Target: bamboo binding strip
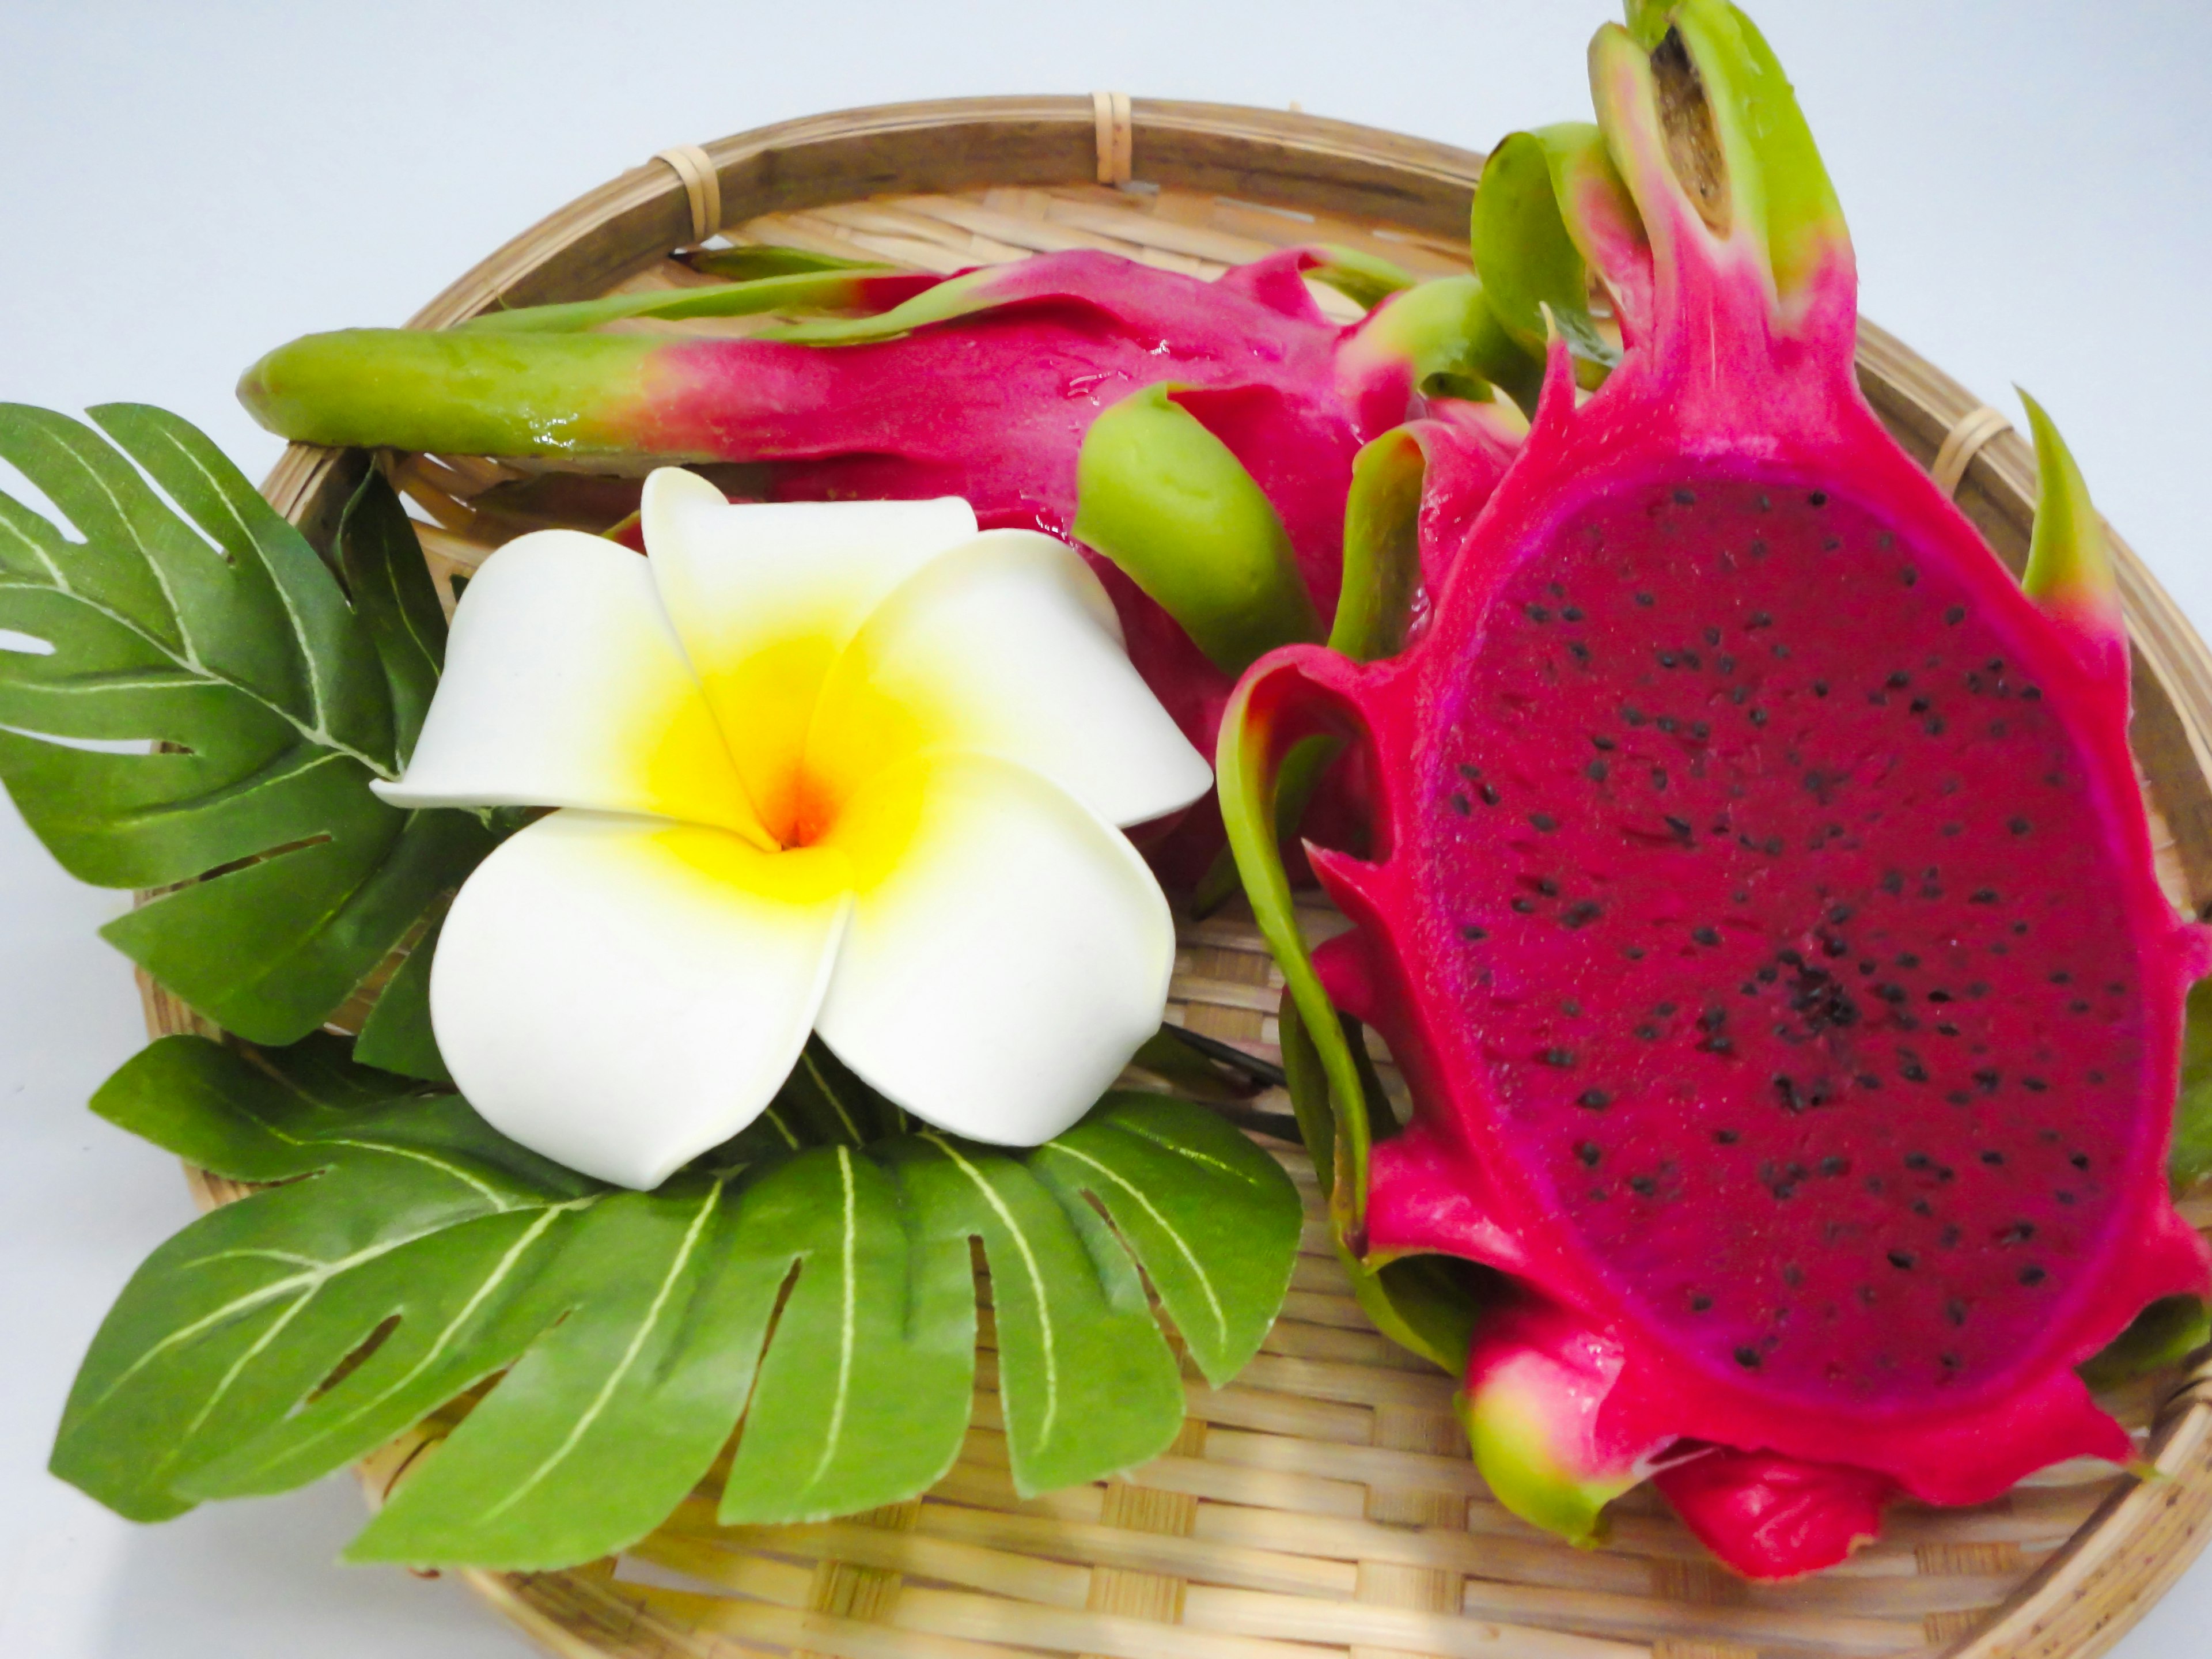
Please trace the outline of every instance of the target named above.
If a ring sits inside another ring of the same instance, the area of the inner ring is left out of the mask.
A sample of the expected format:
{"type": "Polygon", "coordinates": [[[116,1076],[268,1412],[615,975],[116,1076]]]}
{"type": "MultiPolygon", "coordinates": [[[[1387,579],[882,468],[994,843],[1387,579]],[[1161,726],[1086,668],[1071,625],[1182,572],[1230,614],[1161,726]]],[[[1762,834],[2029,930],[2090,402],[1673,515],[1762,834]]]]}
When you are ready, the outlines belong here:
{"type": "Polygon", "coordinates": [[[707,152],[695,145],[678,145],[657,152],[653,159],[666,163],[677,174],[684,190],[691,213],[692,242],[703,242],[720,230],[722,221],[719,174],[707,152]]]}
{"type": "MultiPolygon", "coordinates": [[[[561,1573],[465,1575],[477,1589],[551,1651],[580,1659],[720,1659],[762,1652],[878,1659],[1006,1659],[1042,1654],[1150,1659],[1800,1659],[1940,1652],[1950,1659],[2085,1659],[2108,1646],[2188,1562],[2212,1520],[2212,1359],[2109,1401],[2164,1478],[2142,1484],[2096,1468],[2055,1469],[1994,1504],[1961,1511],[1900,1506],[1882,1540],[1839,1569],[1790,1586],[1746,1585],[1712,1565],[1647,1492],[1626,1498],[1606,1547],[1577,1552],[1517,1522],[1484,1492],[1449,1408],[1453,1381],[1390,1346],[1359,1314],[1329,1249],[1302,1152],[1267,1139],[1309,1196],[1309,1221],[1285,1312],[1250,1368],[1218,1391],[1188,1376],[1185,1428],[1167,1455],[1115,1479],[1023,1501],[1008,1487],[988,1312],[972,1431],[955,1470],[923,1500],[813,1528],[720,1529],[697,1498],[629,1555],[561,1573]]],[[[1321,240],[1364,247],[1426,276],[1464,270],[1466,215],[1480,155],[1297,114],[1097,95],[893,106],[793,122],[705,145],[705,183],[665,156],[617,179],[513,240],[426,307],[417,324],[437,326],[491,307],[699,282],[666,254],[728,220],[731,240],[782,243],[939,272],[1085,246],[1205,276],[1285,245],[1321,240]],[[1145,183],[1127,185],[1141,136],[1145,183]]],[[[2163,884],[2192,910],[2212,898],[2212,657],[2136,559],[2114,538],[2136,658],[2134,744],[2152,806],[2163,884]]],[[[2034,490],[2032,454],[2004,421],[1872,325],[1862,326],[1861,380],[1879,413],[2016,568],[2025,561],[2034,490]]],[[[1169,1017],[1194,1030],[1272,1054],[1280,980],[1247,915],[1182,925],[1169,1017]]],[[[495,458],[409,456],[392,463],[441,586],[517,532],[485,493],[528,469],[495,458]]],[[[294,447],[264,489],[312,537],[326,534],[367,458],[294,447]]],[[[437,1433],[405,1436],[362,1470],[373,1501],[437,1433]]],[[[187,1011],[149,990],[153,1029],[186,1030],[187,1011]]],[[[2212,1228],[2212,1189],[2185,1199],[2191,1222],[2212,1228]]],[[[726,323],[625,325],[648,331],[744,327],[726,323]]],[[[1342,924],[1318,909],[1305,919],[1318,934],[1342,924]]]]}
{"type": "Polygon", "coordinates": [[[1987,405],[1980,405],[1961,416],[1945,436],[1929,468],[1931,477],[1946,495],[1955,495],[1967,467],[1984,446],[2000,433],[2012,430],[2008,416],[1987,405]]]}
{"type": "Polygon", "coordinates": [[[1130,183],[1133,171],[1133,129],[1131,101],[1127,94],[1102,91],[1092,94],[1097,155],[1097,182],[1113,187],[1130,183]]]}

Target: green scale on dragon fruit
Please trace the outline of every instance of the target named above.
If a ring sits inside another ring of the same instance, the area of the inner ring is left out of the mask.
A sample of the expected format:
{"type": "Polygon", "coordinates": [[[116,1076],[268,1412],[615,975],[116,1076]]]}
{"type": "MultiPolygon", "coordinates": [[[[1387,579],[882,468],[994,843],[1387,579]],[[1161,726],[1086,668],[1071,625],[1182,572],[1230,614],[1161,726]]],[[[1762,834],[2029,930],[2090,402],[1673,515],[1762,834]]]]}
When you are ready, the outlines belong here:
{"type": "Polygon", "coordinates": [[[2072,1456],[2130,1461],[2132,1443],[2075,1372],[2156,1299],[2207,1291],[2207,1249],[2172,1208],[2164,1176],[2186,986],[2208,966],[2207,936],[2162,896],[2127,742],[2127,649],[2100,523],[2057,434],[2032,404],[2043,491],[2024,587],[1877,422],[1853,376],[1856,290],[1850,244],[1792,94],[1757,30],[1719,0],[1690,0],[1600,32],[1590,65],[1614,197],[1577,229],[1619,316],[1626,350],[1604,386],[1579,405],[1560,339],[1528,440],[1453,556],[1430,623],[1400,657],[1364,665],[1309,646],[1264,658],[1239,687],[1223,750],[1333,729],[1368,750],[1379,796],[1367,859],[1310,848],[1322,884],[1357,926],[1314,957],[1334,1006],[1380,1028],[1409,1079],[1416,1109],[1404,1133],[1376,1142],[1350,1247],[1367,1261],[1442,1252],[1499,1269],[1509,1289],[1478,1315],[1463,1405],[1480,1467],[1509,1507],[1570,1537],[1593,1536],[1609,1498],[1649,1477],[1724,1562],[1772,1577],[1831,1564],[1875,1534],[1892,1497],[1972,1504],[2072,1456]]]}
{"type": "MultiPolygon", "coordinates": [[[[1205,281],[1091,251],[1066,252],[939,279],[838,269],[781,274],[709,289],[495,313],[450,331],[352,330],[307,337],[269,353],[241,379],[240,400],[264,426],[295,441],[465,454],[603,456],[769,463],[772,499],[964,497],[985,528],[1030,527],[1080,543],[1112,595],[1133,664],[1188,737],[1209,754],[1234,678],[1267,647],[1320,638],[1336,605],[1347,492],[1361,446],[1417,416],[1456,439],[1455,464],[1469,501],[1493,484],[1527,426],[1518,409],[1492,393],[1492,379],[1518,383],[1536,362],[1501,331],[1472,276],[1425,282],[1346,249],[1294,247],[1205,281]],[[631,317],[743,313],[772,309],[861,312],[775,325],[754,338],[685,338],[586,331],[631,317]],[[1328,321],[1306,286],[1309,271],[1374,307],[1349,327],[1328,321]],[[1230,563],[1196,591],[1182,578],[1209,546],[1230,563]],[[1103,453],[1086,452],[1086,438],[1109,410],[1125,441],[1103,453]],[[1084,516],[1125,538],[1103,547],[1077,526],[1079,487],[1084,516]],[[1171,501],[1157,488],[1163,459],[1182,468],[1171,501]]],[[[1209,796],[1179,823],[1137,833],[1171,886],[1192,885],[1222,848],[1219,817],[1209,796]]]]}

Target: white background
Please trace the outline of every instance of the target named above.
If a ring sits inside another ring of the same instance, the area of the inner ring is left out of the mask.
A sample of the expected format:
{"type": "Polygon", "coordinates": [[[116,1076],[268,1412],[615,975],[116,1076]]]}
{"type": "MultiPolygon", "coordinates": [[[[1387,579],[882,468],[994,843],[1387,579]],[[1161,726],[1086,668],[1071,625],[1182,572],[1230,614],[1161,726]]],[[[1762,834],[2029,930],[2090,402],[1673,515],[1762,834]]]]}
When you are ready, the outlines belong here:
{"type": "MultiPolygon", "coordinates": [[[[278,452],[229,399],[237,374],[264,349],[307,330],[398,321],[497,243],[653,151],[812,112],[918,97],[1091,88],[1304,108],[1480,149],[1513,127],[1589,114],[1583,47],[1609,11],[1599,0],[1112,1],[1109,3],[672,3],[163,4],[9,0],[0,7],[0,396],[72,411],[108,399],[152,401],[199,422],[257,477],[278,452]]],[[[2203,397],[2212,361],[2200,313],[2212,242],[2212,13],[2197,0],[1763,0],[1756,13],[1797,84],[1852,223],[1868,314],[2008,410],[2011,381],[2034,390],[2065,429],[2102,506],[2203,627],[2212,624],[2212,568],[2198,493],[2212,441],[2203,397]]],[[[191,1214],[174,1163],[89,1116],[83,1099],[143,1038],[129,972],[93,935],[125,901],[64,878],[0,803],[0,1651],[13,1659],[189,1659],[313,1652],[325,1659],[514,1659],[526,1647],[454,1586],[331,1565],[360,1513],[345,1483],[132,1528],[45,1475],[42,1463],[69,1377],[99,1317],[137,1259],[191,1214]]],[[[2124,1659],[2201,1656],[2212,1620],[2211,1557],[2118,1650],[2124,1659]]]]}

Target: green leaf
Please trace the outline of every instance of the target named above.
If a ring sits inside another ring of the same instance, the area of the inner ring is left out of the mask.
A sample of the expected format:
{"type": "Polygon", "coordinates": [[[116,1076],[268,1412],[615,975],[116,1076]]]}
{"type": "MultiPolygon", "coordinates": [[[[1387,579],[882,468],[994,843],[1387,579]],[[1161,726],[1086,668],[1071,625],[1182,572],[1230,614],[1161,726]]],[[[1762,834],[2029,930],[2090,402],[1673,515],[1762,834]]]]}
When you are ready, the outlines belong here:
{"type": "MultiPolygon", "coordinates": [[[[280,1492],[342,1467],[473,1390],[482,1395],[350,1548],[352,1558],[538,1570],[599,1557],[641,1537],[705,1478],[744,1419],[722,1502],[730,1519],[795,1520],[869,1509],[918,1495],[957,1457],[969,1415],[977,1326],[969,1240],[981,1239],[992,1274],[1000,1383],[1016,1480],[1024,1492],[1096,1479],[1158,1452],[1184,1413],[1178,1367],[1145,1296],[1140,1261],[1207,1376],[1223,1379],[1250,1354],[1279,1304],[1298,1235],[1296,1191],[1270,1161],[1203,1107],[1158,1097],[1113,1095],[1061,1141],[1024,1152],[966,1146],[933,1133],[818,1146],[772,1123],[649,1194],[604,1189],[504,1140],[454,1096],[350,1061],[341,1038],[323,1036],[258,1054],[190,1037],[164,1038],[122,1068],[94,1101],[111,1120],[222,1175],[271,1187],[193,1223],[143,1266],[103,1325],[73,1389],[53,1456],[54,1471],[128,1516],[155,1520],[206,1498],[280,1492]]],[[[820,1073],[860,1121],[878,1109],[855,1079],[820,1073]]]]}
{"type": "Polygon", "coordinates": [[[234,1180],[289,1182],[203,1218],[163,1245],[135,1274],[95,1338],[64,1408],[53,1471],[131,1518],[155,1519],[189,1508],[188,1478],[273,1428],[295,1442],[282,1474],[240,1482],[240,1490],[276,1490],[325,1474],[416,1420],[507,1358],[465,1338],[467,1321],[495,1316],[517,1273],[494,1275],[499,1263],[593,1191],[590,1185],[502,1139],[457,1100],[337,1060],[337,1039],[313,1038],[274,1070],[198,1037],[167,1037],[125,1066],[94,1098],[94,1110],[173,1152],[234,1180]],[[354,1404],[447,1328],[445,1372],[433,1364],[381,1413],[354,1404]],[[285,1421],[392,1314],[401,1321],[375,1356],[323,1398],[324,1413],[285,1421]],[[352,1419],[301,1448],[337,1413],[352,1419]]]}
{"type": "Polygon", "coordinates": [[[352,599],[385,676],[392,712],[395,761],[403,768],[410,756],[442,672],[447,629],[444,613],[410,520],[381,471],[371,468],[343,511],[337,535],[339,562],[352,599]]]}
{"type": "Polygon", "coordinates": [[[356,1041],[352,1055],[361,1063],[411,1078],[452,1086],[453,1079],[436,1044],[429,1012],[430,970],[443,919],[441,915],[407,954],[378,996],[356,1041]]]}
{"type": "Polygon", "coordinates": [[[896,1176],[863,1152],[844,1145],[819,1148],[788,1162],[748,1194],[738,1249],[751,1255],[763,1283],[781,1285],[798,1258],[798,1279],[779,1318],[719,1510],[725,1523],[811,1522],[904,1499],[933,1485],[957,1458],[967,1425],[975,1373],[975,1300],[967,1238],[910,1235],[896,1176]]]}
{"type": "Polygon", "coordinates": [[[2212,1311],[2203,1299],[2189,1294],[2162,1297],[2147,1305],[2124,1333],[2077,1370],[2086,1384],[2095,1391],[2115,1388],[2145,1374],[2177,1364],[2212,1340],[2212,1311]]]}
{"type": "Polygon", "coordinates": [[[1021,1157],[960,1143],[932,1131],[884,1144],[921,1237],[930,1240],[981,1240],[990,1270],[1001,1398],[1014,1486],[1024,1497],[1148,1461],[1171,1443],[1183,1418],[1183,1398],[1176,1363],[1151,1314],[1141,1282],[1127,1252],[1086,1203],[1065,1201],[1021,1157]]]}
{"type": "Polygon", "coordinates": [[[422,562],[382,481],[372,481],[349,515],[349,562],[384,585],[356,613],[329,568],[201,434],[172,416],[139,406],[111,405],[93,413],[114,442],[58,414],[0,405],[0,450],[83,536],[74,541],[14,500],[0,495],[0,626],[51,648],[0,652],[0,777],[41,842],[73,875],[100,885],[145,888],[192,883],[110,924],[102,933],[167,987],[225,1027],[258,1042],[289,1042],[319,1027],[491,843],[483,825],[459,812],[410,813],[384,805],[366,786],[400,770],[438,645],[404,564],[422,562]]]}
{"type": "Polygon", "coordinates": [[[793,1072],[770,1108],[787,1144],[860,1146],[888,1134],[904,1133],[910,1126],[904,1114],[847,1068],[818,1037],[810,1036],[793,1072]]]}
{"type": "Polygon", "coordinates": [[[2212,1174],[2212,978],[2194,983],[2186,999],[2178,1098],[2169,1158],[2169,1178],[2175,1192],[2183,1192],[2212,1174]]]}
{"type": "Polygon", "coordinates": [[[355,777],[328,806],[325,839],[278,853],[239,870],[181,888],[103,927],[101,934],[183,999],[224,1027],[257,1042],[289,1041],[321,1025],[400,939],[431,902],[453,890],[490,848],[490,836],[475,817],[453,811],[403,813],[383,806],[355,777]]]}
{"type": "Polygon", "coordinates": [[[607,1553],[657,1526],[707,1472],[734,1429],[774,1308],[781,1276],[760,1273],[736,1245],[748,1218],[728,1174],[685,1174],[653,1194],[613,1194],[544,1234],[555,1250],[502,1334],[534,1341],[504,1377],[348,1547],[349,1560],[454,1561],[527,1570],[568,1565],[607,1553]]]}
{"type": "Polygon", "coordinates": [[[1215,1387],[1224,1386],[1256,1352],[1285,1291],[1301,1223],[1295,1188],[1279,1164],[1227,1123],[1163,1097],[1115,1093],[1077,1126],[1029,1156],[1029,1165],[1076,1214],[1086,1193],[1097,1200],[1141,1264],[1202,1373],[1215,1387]]]}

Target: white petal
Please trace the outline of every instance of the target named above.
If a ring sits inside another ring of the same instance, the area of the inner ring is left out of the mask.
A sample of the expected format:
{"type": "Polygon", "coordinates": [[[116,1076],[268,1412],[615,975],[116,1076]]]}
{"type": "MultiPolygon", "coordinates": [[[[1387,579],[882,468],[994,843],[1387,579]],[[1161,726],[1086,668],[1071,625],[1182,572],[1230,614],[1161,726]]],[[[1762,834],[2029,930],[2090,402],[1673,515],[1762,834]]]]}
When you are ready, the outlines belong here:
{"type": "Polygon", "coordinates": [[[760,838],[760,828],[700,689],[662,610],[647,560],[605,539],[569,531],[546,531],[516,538],[489,557],[467,587],[453,622],[443,675],[404,779],[376,788],[384,799],[400,805],[546,805],[641,813],[721,826],[760,838]]]}
{"type": "Polygon", "coordinates": [[[836,852],[763,853],[723,830],[562,811],[504,842],[466,880],[446,920],[433,965],[430,1011],[441,1051],[465,1097],[495,1127],[528,1147],[580,1171],[624,1186],[650,1189],[689,1159],[728,1139],[757,1118],[790,1073],[813,1023],[849,908],[850,865],[836,852]]]}
{"type": "Polygon", "coordinates": [[[1061,1132],[1089,1109],[1161,1021],[1175,952],[1171,915],[1154,878],[1125,838],[1062,791],[1024,768],[978,756],[945,755],[913,762],[875,780],[846,807],[827,840],[854,858],[854,911],[816,1026],[826,1042],[863,1079],[925,1121],[967,1137],[1004,1144],[1034,1145],[1061,1132]]]}
{"type": "Polygon", "coordinates": [[[697,475],[667,467],[647,477],[641,502],[641,527],[664,605],[730,741],[736,764],[765,822],[782,837],[793,834],[798,761],[821,684],[836,655],[884,596],[945,550],[975,537],[974,512],[963,500],[732,504],[697,475]]]}
{"type": "Polygon", "coordinates": [[[1036,532],[988,532],[938,558],[887,597],[845,650],[830,675],[809,738],[807,770],[836,793],[915,749],[954,748],[1018,762],[1054,781],[1110,823],[1139,823],[1185,806],[1212,786],[1212,771],[1131,666],[1107,593],[1074,550],[1036,532]]]}

